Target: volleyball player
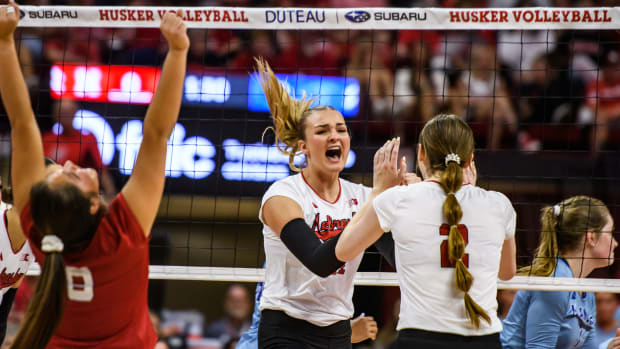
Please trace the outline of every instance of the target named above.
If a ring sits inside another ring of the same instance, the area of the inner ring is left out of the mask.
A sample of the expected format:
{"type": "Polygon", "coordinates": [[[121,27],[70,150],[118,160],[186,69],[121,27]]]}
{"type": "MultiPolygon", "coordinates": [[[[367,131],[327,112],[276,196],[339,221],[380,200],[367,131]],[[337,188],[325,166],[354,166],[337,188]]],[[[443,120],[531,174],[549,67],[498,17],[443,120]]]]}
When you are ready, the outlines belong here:
{"type": "MultiPolygon", "coordinates": [[[[617,243],[612,235],[614,222],[607,207],[600,200],[585,196],[574,196],[553,206],[548,206],[542,209],[540,242],[532,265],[521,269],[519,273],[523,275],[584,278],[588,276],[594,269],[609,266],[614,260],[614,253],[617,243]]],[[[534,291],[518,290],[508,315],[504,321],[504,329],[500,336],[504,348],[597,348],[595,337],[596,306],[593,292],[582,293],[571,291],[534,291]]]]}
{"type": "MultiPolygon", "coordinates": [[[[392,231],[396,246],[397,271],[401,293],[401,304],[396,348],[500,348],[499,332],[503,329],[496,313],[497,278],[505,280],[512,278],[516,270],[514,234],[516,215],[511,203],[503,194],[463,183],[463,170],[472,171],[474,143],[472,131],[466,123],[454,115],[438,115],[426,123],[419,137],[418,162],[424,181],[416,184],[389,188],[375,186],[367,203],[346,228],[336,246],[336,258],[345,261],[353,260],[357,254],[376,240],[386,231],[392,231]]],[[[390,158],[390,175],[397,179],[396,159],[387,151],[376,156],[390,158]]]]}
{"type": "MultiPolygon", "coordinates": [[[[350,137],[343,116],[334,108],[327,106],[310,107],[313,101],[305,98],[298,100],[291,98],[268,65],[261,60],[257,60],[258,72],[273,119],[277,145],[289,156],[289,166],[299,173],[278,181],[271,185],[263,197],[259,217],[263,225],[266,260],[265,282],[260,306],[261,316],[258,334],[259,348],[351,348],[351,329],[349,320],[353,314],[353,280],[362,257],[361,250],[351,262],[344,263],[335,258],[334,249],[338,236],[366,199],[370,189],[339,178],[340,173],[344,168],[350,148],[350,137]],[[306,165],[302,170],[293,164],[294,156],[301,153],[305,155],[306,165]]],[[[393,140],[383,147],[397,152],[399,141],[393,140]]],[[[393,242],[386,243],[391,249],[381,249],[393,261],[393,242]]],[[[415,180],[415,176],[406,176],[402,170],[398,180],[415,180]]],[[[384,178],[375,174],[374,182],[384,178]]]]}
{"type": "Polygon", "coordinates": [[[8,203],[4,203],[11,198],[5,198],[0,195],[1,204],[0,205],[0,213],[2,224],[0,227],[0,267],[2,270],[0,273],[0,346],[3,344],[6,333],[8,318],[17,290],[34,259],[32,251],[21,229],[18,215],[13,207],[8,203]]]}
{"type": "Polygon", "coordinates": [[[155,346],[157,337],[149,318],[147,302],[148,268],[148,241],[163,191],[167,141],[177,119],[180,106],[189,42],[180,12],[167,14],[162,18],[161,31],[169,45],[159,84],[144,120],[142,142],[131,177],[116,198],[106,207],[100,199],[97,173],[94,169],[80,168],[69,161],[46,171],[43,162],[43,151],[40,133],[32,111],[28,94],[18,61],[13,36],[19,17],[18,5],[10,1],[9,6],[0,7],[0,93],[11,124],[13,196],[15,207],[20,214],[22,227],[42,268],[41,276],[22,327],[14,340],[12,348],[150,348],[155,346]]]}

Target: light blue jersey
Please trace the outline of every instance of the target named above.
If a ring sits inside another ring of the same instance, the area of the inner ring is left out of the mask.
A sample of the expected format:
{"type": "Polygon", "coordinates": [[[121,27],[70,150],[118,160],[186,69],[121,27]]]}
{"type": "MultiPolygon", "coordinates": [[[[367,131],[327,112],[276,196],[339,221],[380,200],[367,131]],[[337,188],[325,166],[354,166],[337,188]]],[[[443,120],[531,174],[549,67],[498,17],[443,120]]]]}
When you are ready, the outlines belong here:
{"type": "Polygon", "coordinates": [[[236,349],[258,349],[258,331],[260,320],[261,312],[259,308],[261,298],[263,289],[263,282],[259,282],[256,287],[255,296],[255,307],[252,318],[252,323],[249,329],[242,335],[237,344],[236,349]]]}
{"type": "MultiPolygon", "coordinates": [[[[587,349],[597,349],[594,330],[596,315],[596,309],[594,293],[567,292],[529,291],[519,290],[516,295],[507,317],[503,322],[504,328],[500,335],[501,342],[504,349],[530,348],[587,349]]],[[[553,277],[573,277],[572,271],[564,259],[559,258],[553,277]]]]}

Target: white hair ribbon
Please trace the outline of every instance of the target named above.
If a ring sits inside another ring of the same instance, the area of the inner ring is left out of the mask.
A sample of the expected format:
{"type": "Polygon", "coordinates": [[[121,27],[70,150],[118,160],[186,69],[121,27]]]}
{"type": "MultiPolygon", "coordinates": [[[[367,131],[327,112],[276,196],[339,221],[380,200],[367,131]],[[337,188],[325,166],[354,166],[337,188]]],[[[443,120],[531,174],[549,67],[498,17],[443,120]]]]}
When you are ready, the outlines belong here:
{"type": "Polygon", "coordinates": [[[554,216],[558,217],[560,215],[561,209],[560,205],[557,205],[557,204],[553,206],[554,212],[554,216]]]}
{"type": "Polygon", "coordinates": [[[46,253],[57,252],[62,252],[64,248],[64,245],[61,239],[55,235],[45,235],[43,239],[42,240],[41,246],[41,250],[46,253]]]}
{"type": "Polygon", "coordinates": [[[459,155],[454,153],[449,153],[451,154],[447,154],[445,158],[445,165],[448,166],[449,162],[453,161],[460,165],[460,159],[459,155]]]}

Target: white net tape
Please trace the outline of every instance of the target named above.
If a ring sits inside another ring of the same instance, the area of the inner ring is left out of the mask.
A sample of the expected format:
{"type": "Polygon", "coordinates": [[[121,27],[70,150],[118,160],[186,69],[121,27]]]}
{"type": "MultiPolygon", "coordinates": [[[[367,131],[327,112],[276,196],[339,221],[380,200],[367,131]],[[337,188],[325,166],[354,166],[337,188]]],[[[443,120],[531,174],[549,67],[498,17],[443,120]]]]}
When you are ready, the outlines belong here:
{"type": "MultiPolygon", "coordinates": [[[[264,281],[264,269],[252,268],[206,267],[195,267],[150,265],[149,279],[197,281],[244,282],[259,282],[264,281]]],[[[563,278],[517,276],[508,281],[498,280],[498,289],[514,289],[558,291],[599,292],[605,292],[620,293],[620,280],[614,279],[563,278]]],[[[398,286],[397,274],[388,272],[357,272],[355,279],[355,285],[366,286],[398,286]]],[[[35,264],[26,275],[31,276],[37,276],[41,273],[39,266],[35,264]]]]}
{"type": "Polygon", "coordinates": [[[469,9],[427,8],[332,8],[328,9],[310,8],[280,8],[180,7],[68,6],[21,6],[20,11],[20,27],[158,27],[161,19],[166,12],[181,9],[189,28],[256,29],[299,29],[303,30],[320,29],[349,29],[353,30],[414,29],[456,30],[463,29],[518,29],[522,30],[589,29],[620,29],[620,7],[582,8],[514,8],[469,9]]]}

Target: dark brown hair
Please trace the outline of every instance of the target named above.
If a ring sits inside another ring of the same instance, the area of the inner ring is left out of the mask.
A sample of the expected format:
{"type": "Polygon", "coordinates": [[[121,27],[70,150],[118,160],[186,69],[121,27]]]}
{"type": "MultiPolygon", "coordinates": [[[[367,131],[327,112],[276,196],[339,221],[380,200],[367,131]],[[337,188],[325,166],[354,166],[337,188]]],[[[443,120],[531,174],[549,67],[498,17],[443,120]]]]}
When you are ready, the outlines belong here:
{"type": "Polygon", "coordinates": [[[461,207],[455,195],[462,185],[463,179],[463,165],[468,162],[473,153],[474,147],[473,133],[470,127],[462,120],[455,115],[441,114],[427,122],[420,134],[420,143],[429,160],[430,170],[434,173],[440,173],[440,184],[447,195],[443,205],[443,214],[446,222],[450,227],[448,239],[448,251],[451,262],[455,264],[455,279],[458,289],[465,293],[464,297],[465,307],[471,322],[477,329],[480,325],[480,317],[490,323],[490,316],[471,297],[468,292],[473,282],[473,277],[462,260],[466,244],[457,226],[463,214],[461,207]],[[459,155],[460,160],[446,160],[449,154],[459,155]]]}
{"type": "Polygon", "coordinates": [[[61,322],[64,309],[67,284],[65,270],[65,265],[62,254],[81,251],[90,243],[105,209],[102,204],[95,215],[90,215],[91,198],[72,184],[65,184],[52,188],[42,180],[33,186],[30,195],[30,206],[33,222],[42,239],[46,235],[55,235],[63,241],[64,247],[63,252],[51,252],[46,255],[36,289],[28,308],[21,328],[16,336],[11,348],[41,349],[45,347],[61,322]]]}

